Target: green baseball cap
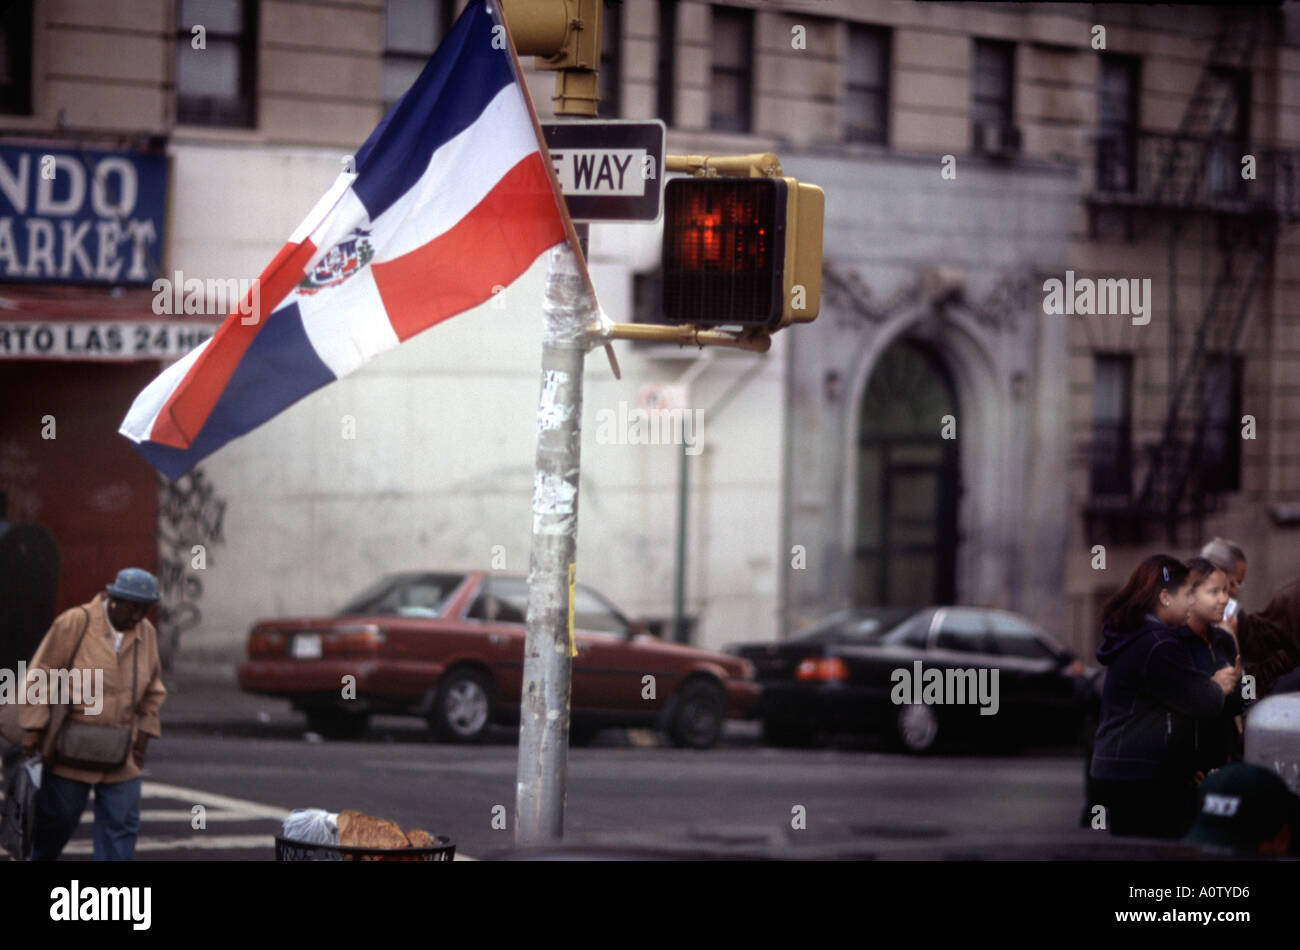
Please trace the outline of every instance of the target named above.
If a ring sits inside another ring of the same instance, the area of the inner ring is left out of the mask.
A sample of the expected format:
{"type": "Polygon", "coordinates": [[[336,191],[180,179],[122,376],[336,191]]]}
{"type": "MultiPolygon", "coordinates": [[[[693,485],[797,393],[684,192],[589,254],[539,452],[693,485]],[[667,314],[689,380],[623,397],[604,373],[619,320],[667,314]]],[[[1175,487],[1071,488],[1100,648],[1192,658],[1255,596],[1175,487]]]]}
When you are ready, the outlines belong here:
{"type": "Polygon", "coordinates": [[[1218,769],[1204,779],[1198,792],[1198,813],[1184,841],[1188,843],[1236,852],[1255,854],[1262,843],[1274,837],[1284,824],[1292,821],[1294,834],[1300,831],[1295,826],[1300,800],[1291,794],[1282,779],[1274,772],[1261,766],[1239,763],[1218,769]]]}

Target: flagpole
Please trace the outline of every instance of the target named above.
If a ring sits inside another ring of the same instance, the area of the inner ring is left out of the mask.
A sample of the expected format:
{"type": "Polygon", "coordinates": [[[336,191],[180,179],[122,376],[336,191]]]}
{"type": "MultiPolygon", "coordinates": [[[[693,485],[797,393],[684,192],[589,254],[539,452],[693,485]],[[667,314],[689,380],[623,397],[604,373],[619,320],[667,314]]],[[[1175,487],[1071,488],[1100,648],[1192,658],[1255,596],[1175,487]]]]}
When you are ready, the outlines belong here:
{"type": "Polygon", "coordinates": [[[588,270],[584,252],[566,203],[551,159],[540,121],[527,86],[508,25],[499,7],[493,2],[493,12],[507,39],[507,47],[516,81],[521,89],[529,117],[541,152],[553,195],[562,217],[567,240],[577,259],[578,272],[591,295],[595,296],[594,286],[588,270]]]}
{"type": "Polygon", "coordinates": [[[510,58],[532,122],[552,191],[563,220],[567,243],[550,249],[543,309],[542,369],[538,416],[531,544],[515,808],[515,843],[520,849],[557,843],[562,837],[567,781],[567,761],[573,655],[572,601],[575,579],[584,359],[599,312],[580,237],[569,215],[504,17],[494,2],[492,11],[505,30],[510,58]]]}
{"type": "MultiPolygon", "coordinates": [[[[588,268],[586,224],[575,225],[568,210],[537,113],[527,86],[508,25],[499,7],[494,4],[492,10],[507,39],[507,47],[516,81],[523,92],[526,107],[539,147],[554,199],[560,212],[568,244],[576,257],[579,274],[592,299],[596,299],[594,284],[588,268]]],[[[614,379],[621,379],[621,372],[612,345],[606,341],[604,347],[614,379]]]]}

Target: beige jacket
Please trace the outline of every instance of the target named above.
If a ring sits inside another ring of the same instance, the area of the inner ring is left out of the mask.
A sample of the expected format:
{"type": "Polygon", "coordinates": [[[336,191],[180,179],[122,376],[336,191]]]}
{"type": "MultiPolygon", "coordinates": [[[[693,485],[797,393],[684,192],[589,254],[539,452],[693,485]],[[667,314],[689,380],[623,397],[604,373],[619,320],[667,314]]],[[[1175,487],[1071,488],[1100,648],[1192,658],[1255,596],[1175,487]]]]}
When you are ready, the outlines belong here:
{"type": "MultiPolygon", "coordinates": [[[[114,653],[113,636],[105,615],[107,594],[101,592],[91,601],[83,606],[90,619],[74,661],[69,661],[87,615],[82,608],[72,608],[57,617],[28,665],[28,673],[41,668],[48,678],[51,670],[76,669],[103,671],[102,706],[97,715],[86,712],[88,702],[53,708],[47,703],[23,703],[18,717],[23,729],[44,731],[41,750],[46,762],[52,761],[53,738],[65,717],[97,725],[130,725],[132,748],[141,732],[155,738],[161,735],[159,711],[167,692],[162,682],[156,630],[147,619],[125,633],[118,653],[114,653]],[[133,662],[140,664],[133,694],[133,662]]],[[[110,772],[97,772],[57,765],[51,767],[52,774],[93,784],[122,782],[138,777],[141,773],[130,754],[125,764],[110,772]]]]}

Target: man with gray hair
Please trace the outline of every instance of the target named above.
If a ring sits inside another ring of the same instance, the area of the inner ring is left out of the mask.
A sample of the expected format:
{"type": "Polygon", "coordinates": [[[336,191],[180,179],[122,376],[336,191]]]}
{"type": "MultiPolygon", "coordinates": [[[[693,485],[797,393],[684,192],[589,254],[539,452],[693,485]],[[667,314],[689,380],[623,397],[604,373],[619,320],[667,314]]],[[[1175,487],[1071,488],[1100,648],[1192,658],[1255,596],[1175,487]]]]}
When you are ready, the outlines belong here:
{"type": "Polygon", "coordinates": [[[1238,598],[1240,586],[1244,581],[1246,572],[1246,557],[1241,547],[1234,542],[1220,537],[1216,537],[1203,546],[1199,555],[1208,560],[1228,576],[1229,596],[1234,599],[1238,598]]]}

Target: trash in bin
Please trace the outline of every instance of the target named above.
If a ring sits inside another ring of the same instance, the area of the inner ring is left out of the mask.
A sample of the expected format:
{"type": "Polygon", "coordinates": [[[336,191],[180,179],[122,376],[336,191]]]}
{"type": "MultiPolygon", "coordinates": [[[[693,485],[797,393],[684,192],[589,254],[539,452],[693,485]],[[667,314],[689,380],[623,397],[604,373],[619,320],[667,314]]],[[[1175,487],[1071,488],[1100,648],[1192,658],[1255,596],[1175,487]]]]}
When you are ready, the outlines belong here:
{"type": "Polygon", "coordinates": [[[448,837],[433,835],[421,829],[412,829],[405,833],[393,822],[350,810],[335,815],[320,809],[304,809],[292,813],[285,819],[282,835],[276,837],[276,861],[454,861],[455,848],[448,837]]]}
{"type": "Polygon", "coordinates": [[[285,818],[282,827],[282,838],[310,844],[335,846],[339,844],[338,815],[330,813],[322,809],[301,809],[292,812],[285,818]]]}

